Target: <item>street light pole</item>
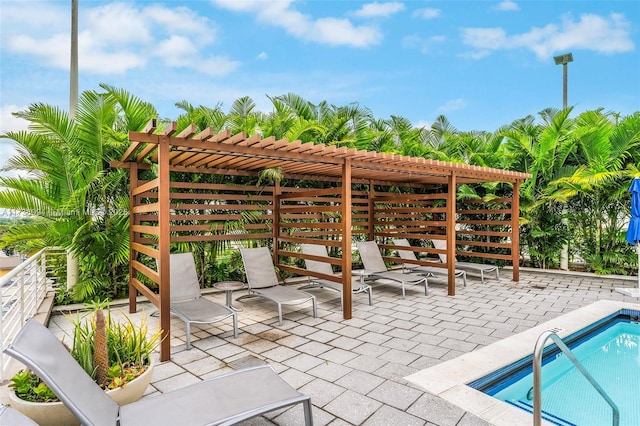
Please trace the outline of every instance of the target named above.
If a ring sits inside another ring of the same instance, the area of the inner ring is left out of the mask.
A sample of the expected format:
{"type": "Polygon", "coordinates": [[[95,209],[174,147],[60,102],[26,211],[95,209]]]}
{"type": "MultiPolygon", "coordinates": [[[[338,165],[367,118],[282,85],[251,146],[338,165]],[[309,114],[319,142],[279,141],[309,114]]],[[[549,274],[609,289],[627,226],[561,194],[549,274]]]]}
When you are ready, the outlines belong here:
{"type": "Polygon", "coordinates": [[[71,0],[71,40],[70,63],[70,84],[69,113],[71,117],[75,116],[78,98],[78,0],[71,0]]]}
{"type": "MultiPolygon", "coordinates": [[[[572,53],[566,53],[566,54],[555,56],[554,59],[556,65],[563,64],[563,109],[567,110],[567,91],[568,69],[568,63],[573,61],[572,53]]],[[[560,270],[569,270],[569,249],[568,244],[564,244],[560,254],[560,270]]],[[[562,211],[562,223],[566,226],[568,225],[568,221],[566,217],[567,211],[566,204],[565,204],[562,211]]]]}
{"type": "Polygon", "coordinates": [[[572,53],[569,53],[558,56],[555,56],[554,59],[556,65],[563,64],[563,108],[566,109],[567,107],[567,91],[568,69],[568,63],[573,62],[573,58],[572,53]]]}
{"type": "MultiPolygon", "coordinates": [[[[71,38],[70,61],[70,85],[69,108],[69,115],[71,120],[75,118],[78,101],[78,0],[71,0],[71,38]]],[[[67,289],[77,285],[79,272],[79,264],[78,257],[69,250],[67,253],[67,289]]]]}

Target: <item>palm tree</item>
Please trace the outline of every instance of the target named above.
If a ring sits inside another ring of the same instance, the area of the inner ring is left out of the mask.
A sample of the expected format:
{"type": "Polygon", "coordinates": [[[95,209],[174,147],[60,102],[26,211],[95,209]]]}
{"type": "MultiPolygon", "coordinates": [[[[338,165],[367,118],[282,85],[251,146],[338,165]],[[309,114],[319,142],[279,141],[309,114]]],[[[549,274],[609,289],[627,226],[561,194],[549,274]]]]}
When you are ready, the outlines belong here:
{"type": "Polygon", "coordinates": [[[606,113],[601,110],[585,111],[576,118],[573,136],[579,145],[576,164],[567,169],[568,173],[549,184],[549,197],[560,202],[568,202],[572,209],[571,221],[573,233],[580,244],[581,253],[591,268],[599,272],[622,272],[620,257],[631,254],[623,240],[623,225],[628,214],[628,194],[627,189],[632,178],[636,174],[640,148],[640,112],[622,119],[615,114],[606,113]]]}
{"type": "Polygon", "coordinates": [[[56,107],[43,104],[35,104],[15,115],[30,122],[29,131],[6,133],[3,137],[13,139],[17,144],[18,154],[8,160],[4,170],[17,170],[27,175],[17,177],[0,177],[0,207],[19,211],[41,220],[12,226],[2,237],[0,244],[5,245],[29,239],[40,248],[53,244],[69,250],[80,259],[80,281],[73,289],[75,298],[82,300],[102,292],[114,296],[124,285],[128,259],[128,196],[127,173],[121,169],[109,169],[109,161],[119,159],[128,145],[128,130],[141,130],[156,113],[152,106],[130,95],[125,91],[101,84],[105,92],[87,91],[80,96],[75,118],[56,107]]]}
{"type": "Polygon", "coordinates": [[[569,235],[568,230],[562,219],[563,204],[557,200],[549,199],[546,192],[549,183],[569,173],[565,167],[571,160],[577,148],[577,140],[572,136],[573,124],[569,117],[572,108],[562,110],[546,109],[539,113],[543,122],[536,124],[533,116],[517,120],[496,132],[504,138],[504,156],[510,163],[511,169],[529,173],[533,176],[521,186],[521,205],[523,220],[521,232],[521,239],[525,244],[533,262],[540,267],[546,267],[549,263],[557,260],[564,244],[568,241],[569,235]]]}

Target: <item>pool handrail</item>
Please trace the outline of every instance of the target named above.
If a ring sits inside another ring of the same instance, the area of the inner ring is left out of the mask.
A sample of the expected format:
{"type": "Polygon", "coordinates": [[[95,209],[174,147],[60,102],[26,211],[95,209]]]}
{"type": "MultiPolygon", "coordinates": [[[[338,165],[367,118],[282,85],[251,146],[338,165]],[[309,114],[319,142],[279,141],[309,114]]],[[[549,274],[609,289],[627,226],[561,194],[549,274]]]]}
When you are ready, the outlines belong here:
{"type": "Polygon", "coordinates": [[[542,359],[542,353],[547,340],[551,339],[595,389],[605,400],[613,410],[613,426],[619,426],[619,410],[617,406],[614,402],[574,355],[570,349],[555,332],[556,331],[552,329],[544,332],[539,336],[534,349],[533,358],[533,388],[534,392],[533,405],[533,426],[542,426],[542,400],[541,381],[542,359]]]}

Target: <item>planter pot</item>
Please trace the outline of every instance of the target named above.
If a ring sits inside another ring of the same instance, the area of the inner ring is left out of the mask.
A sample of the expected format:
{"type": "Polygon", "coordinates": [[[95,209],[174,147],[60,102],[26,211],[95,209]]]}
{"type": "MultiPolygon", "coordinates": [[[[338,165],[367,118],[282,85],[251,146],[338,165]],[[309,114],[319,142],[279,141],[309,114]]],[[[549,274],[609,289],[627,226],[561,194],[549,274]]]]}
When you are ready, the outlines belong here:
{"type": "MultiPolygon", "coordinates": [[[[11,403],[11,407],[22,413],[34,421],[41,426],[61,426],[80,425],[79,420],[66,408],[62,402],[31,402],[23,400],[17,397],[12,389],[9,389],[9,396],[11,403]]],[[[110,390],[106,392],[110,397],[120,405],[124,405],[138,400],[142,397],[150,382],[153,374],[154,362],[152,361],[150,365],[144,373],[123,387],[110,390]]]]}

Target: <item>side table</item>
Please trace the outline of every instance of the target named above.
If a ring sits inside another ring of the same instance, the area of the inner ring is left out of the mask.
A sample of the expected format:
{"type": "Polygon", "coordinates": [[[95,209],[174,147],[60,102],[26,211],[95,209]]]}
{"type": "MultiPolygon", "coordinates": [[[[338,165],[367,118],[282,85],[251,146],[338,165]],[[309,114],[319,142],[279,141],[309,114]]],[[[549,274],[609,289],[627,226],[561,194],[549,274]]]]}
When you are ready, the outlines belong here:
{"type": "Polygon", "coordinates": [[[365,278],[369,277],[374,274],[372,271],[364,269],[357,269],[351,271],[352,275],[359,276],[360,278],[360,283],[364,285],[364,282],[365,278]]]}
{"type": "Polygon", "coordinates": [[[245,284],[239,281],[222,281],[214,283],[214,288],[221,290],[226,292],[226,306],[232,310],[238,312],[243,310],[239,308],[235,308],[232,304],[232,291],[239,290],[243,288],[245,284]]]}

